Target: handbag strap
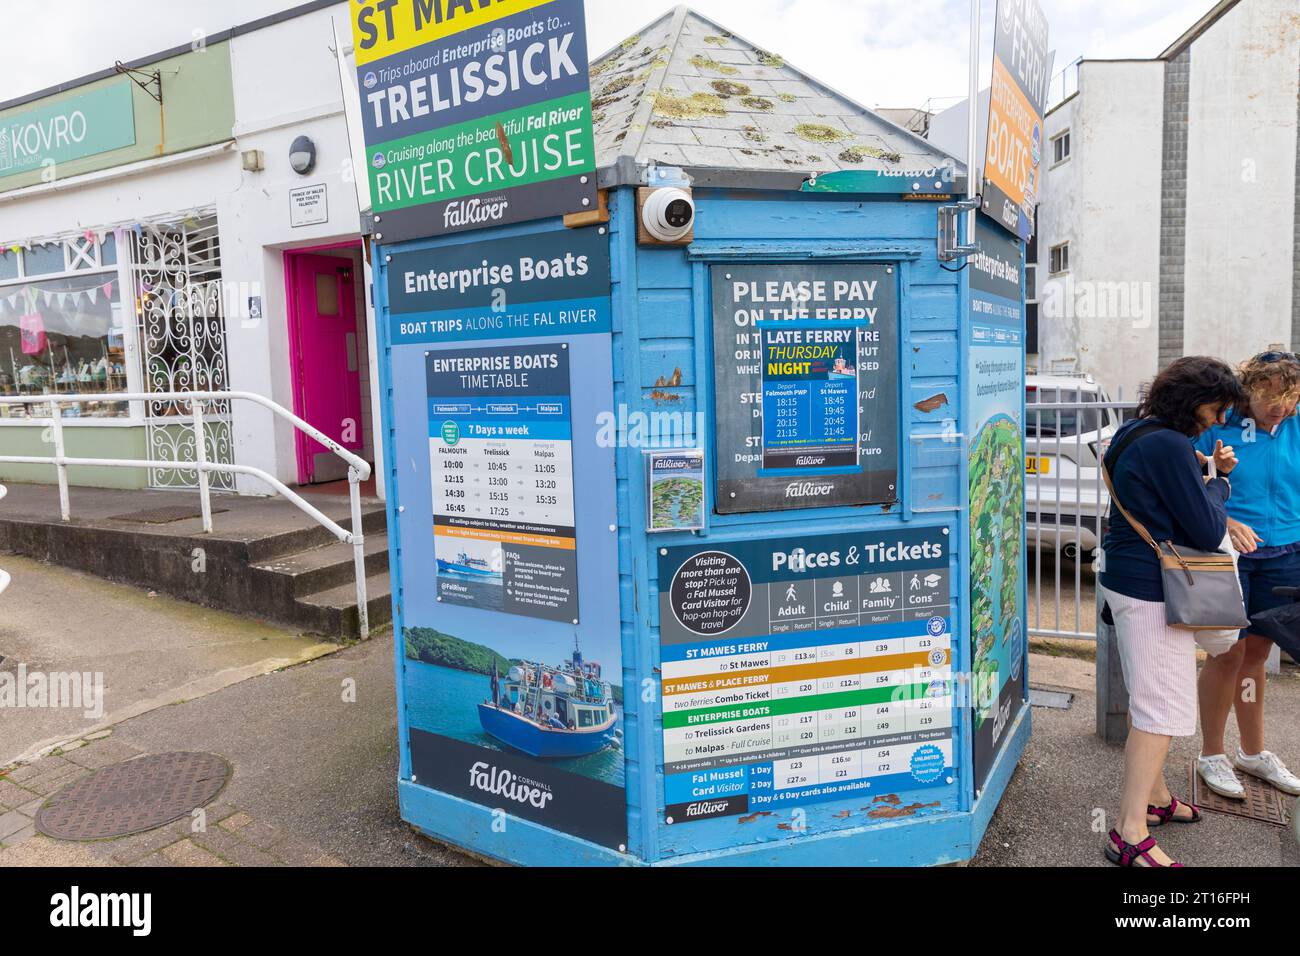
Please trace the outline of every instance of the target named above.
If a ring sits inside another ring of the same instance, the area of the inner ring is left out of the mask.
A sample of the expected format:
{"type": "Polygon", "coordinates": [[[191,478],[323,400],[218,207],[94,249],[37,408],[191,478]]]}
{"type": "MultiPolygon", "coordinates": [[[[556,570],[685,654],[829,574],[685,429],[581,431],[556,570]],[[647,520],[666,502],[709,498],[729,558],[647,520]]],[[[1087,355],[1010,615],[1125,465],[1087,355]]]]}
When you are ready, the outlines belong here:
{"type": "Polygon", "coordinates": [[[1114,463],[1122,452],[1137,439],[1155,430],[1167,427],[1157,422],[1147,422],[1132,429],[1119,444],[1110,450],[1101,463],[1102,476],[1111,498],[1125,519],[1144,540],[1151,546],[1158,556],[1162,556],[1163,552],[1145,526],[1126,509],[1115,492],[1107,462],[1114,463]]]}

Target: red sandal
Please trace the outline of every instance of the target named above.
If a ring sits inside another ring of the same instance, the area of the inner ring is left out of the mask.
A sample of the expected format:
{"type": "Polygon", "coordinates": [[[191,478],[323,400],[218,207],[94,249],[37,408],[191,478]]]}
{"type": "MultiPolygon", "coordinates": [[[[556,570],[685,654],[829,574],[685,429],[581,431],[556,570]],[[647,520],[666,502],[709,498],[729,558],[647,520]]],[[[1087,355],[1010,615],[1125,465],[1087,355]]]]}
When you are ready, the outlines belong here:
{"type": "Polygon", "coordinates": [[[1157,818],[1156,822],[1148,821],[1148,826],[1159,826],[1169,822],[1188,824],[1200,822],[1202,817],[1199,807],[1189,803],[1183,804],[1175,797],[1171,797],[1171,802],[1168,806],[1160,807],[1148,804],[1147,811],[1148,816],[1153,816],[1157,818]],[[1175,815],[1179,805],[1187,806],[1191,811],[1192,815],[1186,818],[1182,818],[1175,815]]]}
{"type": "Polygon", "coordinates": [[[1142,857],[1149,868],[1184,868],[1182,863],[1161,864],[1150,856],[1150,851],[1157,845],[1154,836],[1149,836],[1138,844],[1130,844],[1124,841],[1116,830],[1112,829],[1109,834],[1110,843],[1106,846],[1104,852],[1109,861],[1120,866],[1133,867],[1137,858],[1142,857]]]}

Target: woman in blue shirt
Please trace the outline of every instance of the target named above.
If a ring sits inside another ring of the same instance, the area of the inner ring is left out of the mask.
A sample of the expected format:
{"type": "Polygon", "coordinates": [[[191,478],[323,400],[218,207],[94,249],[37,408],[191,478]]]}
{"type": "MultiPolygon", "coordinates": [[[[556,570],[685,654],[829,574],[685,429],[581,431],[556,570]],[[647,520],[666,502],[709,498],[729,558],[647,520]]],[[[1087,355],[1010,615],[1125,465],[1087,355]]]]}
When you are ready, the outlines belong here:
{"type": "Polygon", "coordinates": [[[1205,480],[1190,440],[1223,420],[1227,410],[1244,397],[1232,368],[1212,358],[1188,357],[1175,361],[1156,378],[1134,421],[1124,425],[1115,435],[1104,462],[1114,490],[1099,589],[1114,621],[1129,701],[1131,728],[1126,745],[1124,783],[1117,826],[1109,832],[1106,857],[1118,865],[1160,867],[1175,865],[1150,836],[1149,827],[1167,821],[1196,822],[1200,811],[1172,797],[1162,773],[1172,737],[1196,733],[1197,669],[1195,633],[1167,626],[1160,563],[1155,551],[1119,511],[1116,501],[1156,539],[1207,551],[1219,548],[1227,528],[1225,505],[1232,491],[1227,475],[1236,463],[1231,447],[1215,446],[1220,476],[1205,480]]]}
{"type": "MultiPolygon", "coordinates": [[[[1200,454],[1210,452],[1219,441],[1234,444],[1239,461],[1231,476],[1235,492],[1227,506],[1229,533],[1239,554],[1239,574],[1249,615],[1288,603],[1290,599],[1273,596],[1273,587],[1300,586],[1300,419],[1296,414],[1300,390],[1300,360],[1291,352],[1266,352],[1241,365],[1240,374],[1248,399],[1234,410],[1225,424],[1203,432],[1196,444],[1200,454]]],[[[1264,717],[1265,663],[1274,645],[1266,638],[1244,631],[1231,652],[1208,660],[1200,677],[1200,703],[1203,745],[1196,769],[1209,788],[1224,797],[1244,799],[1245,791],[1233,768],[1260,778],[1289,794],[1300,794],[1300,781],[1276,755],[1264,749],[1264,717]],[[1235,709],[1241,745],[1231,763],[1227,757],[1224,738],[1228,712],[1235,709]]]]}

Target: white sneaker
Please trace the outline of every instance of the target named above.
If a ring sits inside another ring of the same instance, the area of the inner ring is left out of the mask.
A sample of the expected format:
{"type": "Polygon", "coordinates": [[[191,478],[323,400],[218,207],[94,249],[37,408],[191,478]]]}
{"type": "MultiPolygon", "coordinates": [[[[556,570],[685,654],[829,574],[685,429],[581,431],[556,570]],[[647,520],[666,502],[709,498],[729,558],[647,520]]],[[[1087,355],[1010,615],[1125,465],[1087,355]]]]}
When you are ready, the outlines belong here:
{"type": "Polygon", "coordinates": [[[1240,800],[1245,798],[1245,789],[1233,771],[1232,766],[1224,753],[1210,756],[1198,756],[1196,763],[1196,770],[1209,789],[1223,797],[1240,800]]]}
{"type": "Polygon", "coordinates": [[[1293,795],[1300,795],[1300,779],[1290,772],[1276,755],[1266,750],[1254,756],[1248,756],[1239,750],[1234,762],[1236,767],[1242,771],[1264,780],[1283,792],[1293,795]]]}

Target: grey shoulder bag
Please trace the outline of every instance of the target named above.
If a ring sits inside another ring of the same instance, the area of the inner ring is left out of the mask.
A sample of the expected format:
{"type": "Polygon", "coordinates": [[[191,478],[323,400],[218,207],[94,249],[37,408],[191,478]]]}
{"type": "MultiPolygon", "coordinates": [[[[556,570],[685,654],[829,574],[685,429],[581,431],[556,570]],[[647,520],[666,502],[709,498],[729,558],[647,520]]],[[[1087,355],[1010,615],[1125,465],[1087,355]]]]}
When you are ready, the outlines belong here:
{"type": "MultiPolygon", "coordinates": [[[[1157,543],[1144,525],[1130,514],[1116,495],[1107,465],[1104,460],[1101,467],[1107,489],[1117,508],[1132,527],[1155,551],[1161,566],[1166,622],[1171,627],[1189,630],[1228,630],[1248,627],[1250,622],[1245,612],[1240,583],[1232,556],[1222,551],[1205,552],[1184,546],[1176,546],[1170,541],[1157,543]]],[[[1133,434],[1112,453],[1112,462],[1139,434],[1133,434]]]]}

